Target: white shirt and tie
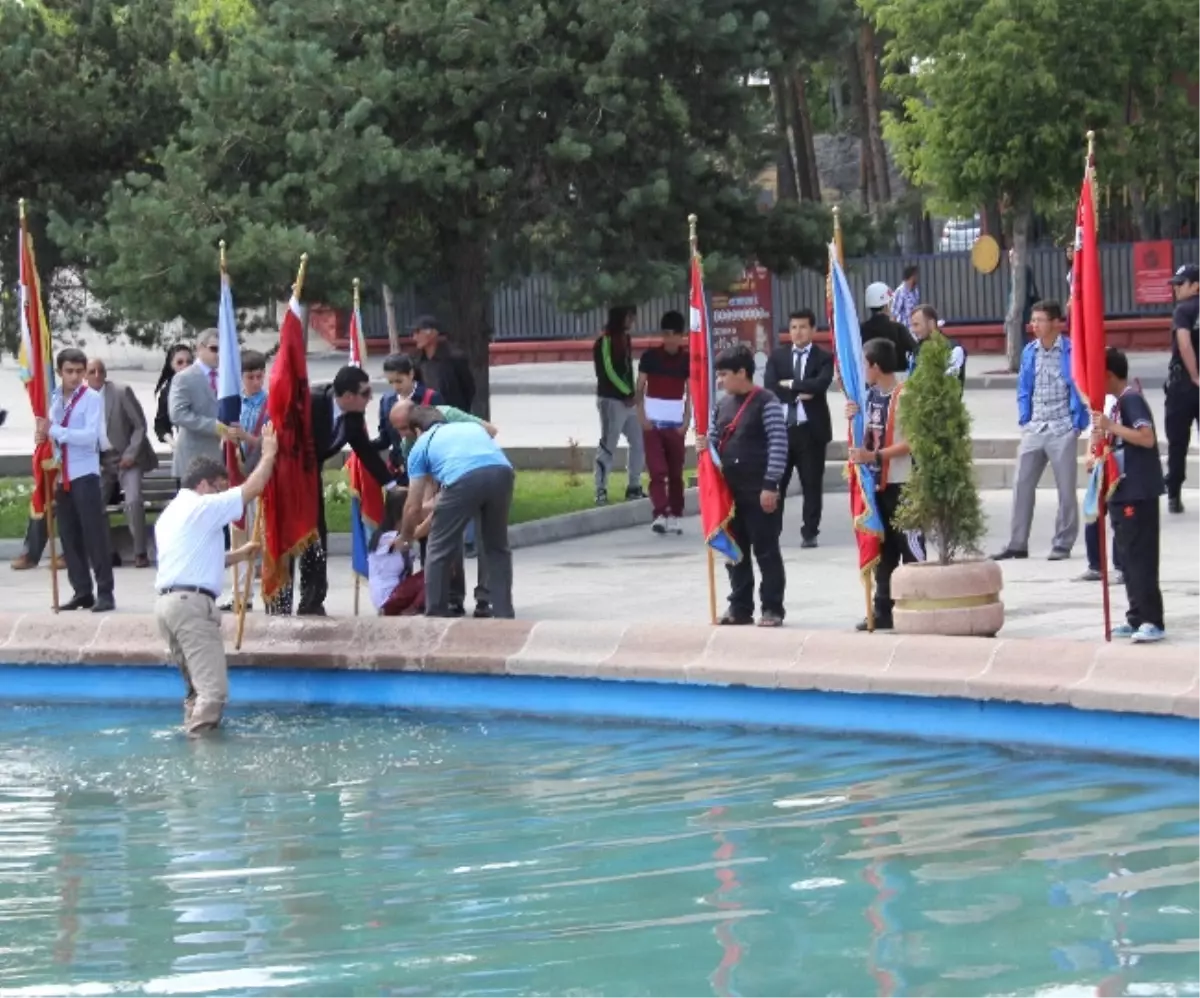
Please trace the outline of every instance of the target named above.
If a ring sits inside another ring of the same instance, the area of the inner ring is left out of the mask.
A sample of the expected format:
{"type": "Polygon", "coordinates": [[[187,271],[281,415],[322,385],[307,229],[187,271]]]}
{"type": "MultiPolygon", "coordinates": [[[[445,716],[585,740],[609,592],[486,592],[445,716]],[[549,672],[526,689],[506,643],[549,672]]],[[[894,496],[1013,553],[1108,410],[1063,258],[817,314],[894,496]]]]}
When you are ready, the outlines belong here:
{"type": "Polygon", "coordinates": [[[104,396],[89,387],[84,386],[72,407],[69,398],[65,399],[61,391],[55,391],[48,417],[50,422],[48,435],[57,447],[68,480],[72,481],[87,475],[100,475],[100,453],[108,447],[105,425],[104,396]],[[62,425],[70,406],[69,425],[62,425]]]}
{"type": "MultiPolygon", "coordinates": [[[[801,347],[793,346],[791,352],[793,367],[793,386],[804,378],[808,361],[811,354],[811,344],[801,347]]],[[[798,399],[794,402],[783,406],[788,425],[801,425],[807,422],[808,418],[803,401],[798,399]]]]}

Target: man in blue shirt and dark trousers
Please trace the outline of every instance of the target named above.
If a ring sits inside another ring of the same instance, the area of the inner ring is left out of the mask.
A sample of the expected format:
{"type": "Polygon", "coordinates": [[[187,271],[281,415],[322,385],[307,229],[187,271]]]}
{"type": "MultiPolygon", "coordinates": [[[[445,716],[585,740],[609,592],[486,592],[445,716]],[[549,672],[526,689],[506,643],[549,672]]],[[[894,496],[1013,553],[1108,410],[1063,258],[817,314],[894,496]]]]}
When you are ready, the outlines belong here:
{"type": "Polygon", "coordinates": [[[515,479],[513,468],[504,453],[483,427],[471,422],[448,423],[438,410],[421,406],[409,415],[409,425],[418,436],[408,456],[409,489],[400,530],[401,542],[410,542],[424,517],[423,504],[441,486],[425,551],[426,616],[450,616],[449,589],[450,573],[457,558],[467,523],[477,518],[481,534],[480,557],[485,561],[494,617],[513,618],[512,583],[512,562],[507,529],[515,479]]]}

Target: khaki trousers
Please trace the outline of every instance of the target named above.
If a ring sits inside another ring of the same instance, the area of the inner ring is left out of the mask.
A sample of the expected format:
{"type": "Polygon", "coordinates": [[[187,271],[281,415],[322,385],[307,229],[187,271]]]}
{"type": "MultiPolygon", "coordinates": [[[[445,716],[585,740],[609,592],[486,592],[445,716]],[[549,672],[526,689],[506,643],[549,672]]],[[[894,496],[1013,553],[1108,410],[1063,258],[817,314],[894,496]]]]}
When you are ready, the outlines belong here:
{"type": "Polygon", "coordinates": [[[184,704],[184,728],[190,736],[218,727],[228,695],[228,679],[226,659],[221,631],[221,614],[212,598],[201,593],[179,592],[160,595],[155,603],[155,612],[160,632],[168,644],[171,654],[181,671],[187,688],[184,704]]]}

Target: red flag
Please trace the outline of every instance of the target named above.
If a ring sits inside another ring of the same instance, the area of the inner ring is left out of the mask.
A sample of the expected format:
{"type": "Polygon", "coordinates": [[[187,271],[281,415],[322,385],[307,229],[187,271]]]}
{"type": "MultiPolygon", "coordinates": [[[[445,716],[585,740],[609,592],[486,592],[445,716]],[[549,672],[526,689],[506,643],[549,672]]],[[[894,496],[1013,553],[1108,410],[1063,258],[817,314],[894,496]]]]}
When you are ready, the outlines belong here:
{"type": "Polygon", "coordinates": [[[693,254],[691,268],[690,312],[691,316],[689,347],[690,371],[690,392],[694,416],[702,529],[706,544],[733,563],[741,561],[742,553],[727,530],[733,515],[733,499],[725,480],[715,464],[707,439],[711,410],[714,373],[706,299],[704,293],[701,261],[698,254],[693,254]]]}
{"type": "MultiPolygon", "coordinates": [[[[19,277],[21,336],[19,361],[34,418],[48,418],[54,381],[50,333],[43,309],[32,238],[21,219],[20,236],[19,277]]],[[[44,517],[49,499],[48,487],[53,481],[53,472],[47,476],[44,465],[54,459],[53,444],[47,441],[35,446],[32,463],[34,485],[31,497],[31,515],[35,518],[44,517]]]]}
{"type": "Polygon", "coordinates": [[[317,537],[320,477],[311,424],[311,405],[303,329],[299,302],[293,296],[281,324],[279,350],[271,369],[267,406],[268,415],[278,440],[278,453],[273,474],[262,497],[265,538],[263,554],[262,586],[264,598],[270,599],[289,582],[289,560],[310,545],[317,537]]]}
{"type": "Polygon", "coordinates": [[[1106,350],[1104,320],[1104,297],[1097,242],[1094,190],[1094,166],[1090,156],[1077,206],[1076,237],[1071,296],[1070,331],[1072,354],[1072,379],[1078,392],[1090,410],[1103,411],[1106,389],[1106,350]]]}
{"type": "MultiPolygon", "coordinates": [[[[351,492],[359,500],[362,518],[372,531],[384,518],[384,506],[383,491],[380,485],[363,467],[357,456],[351,454],[345,466],[351,492]]],[[[349,363],[362,369],[366,354],[366,350],[356,287],[356,303],[351,315],[349,333],[350,348],[349,363]]]]}

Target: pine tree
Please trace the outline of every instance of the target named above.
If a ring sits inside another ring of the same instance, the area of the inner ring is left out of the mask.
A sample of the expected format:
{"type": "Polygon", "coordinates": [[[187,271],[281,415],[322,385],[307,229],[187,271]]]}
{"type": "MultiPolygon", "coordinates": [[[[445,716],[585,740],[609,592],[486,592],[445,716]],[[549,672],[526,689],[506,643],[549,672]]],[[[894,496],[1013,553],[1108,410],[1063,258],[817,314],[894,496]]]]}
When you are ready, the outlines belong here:
{"type": "Polygon", "coordinates": [[[951,360],[952,344],[936,331],[922,346],[916,370],[903,388],[903,401],[898,415],[905,438],[910,442],[913,460],[912,475],[904,487],[897,521],[903,529],[920,529],[937,551],[939,564],[948,564],[960,553],[976,554],[986,526],[972,467],[971,418],[964,401],[959,379],[946,373],[951,360]]]}

